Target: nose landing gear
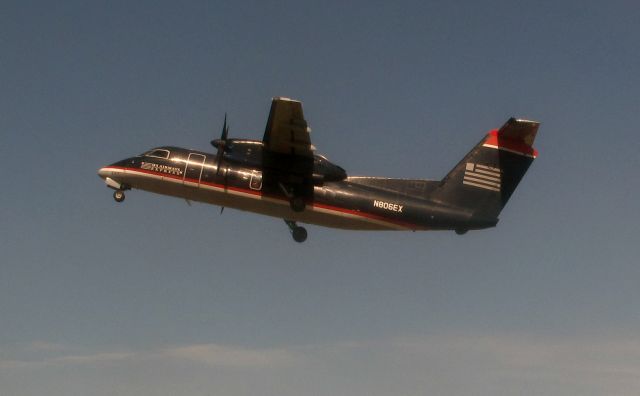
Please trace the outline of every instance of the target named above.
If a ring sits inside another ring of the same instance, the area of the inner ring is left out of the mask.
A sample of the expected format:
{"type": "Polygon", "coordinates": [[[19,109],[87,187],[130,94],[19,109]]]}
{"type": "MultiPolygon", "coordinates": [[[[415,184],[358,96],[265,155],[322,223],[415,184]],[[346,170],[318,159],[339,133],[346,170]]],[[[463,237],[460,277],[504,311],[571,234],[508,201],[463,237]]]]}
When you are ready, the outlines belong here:
{"type": "Polygon", "coordinates": [[[124,191],[122,190],[116,190],[115,192],[114,190],[113,196],[114,200],[119,203],[123,201],[124,201],[125,197],[124,191]]]}
{"type": "Polygon", "coordinates": [[[300,243],[304,242],[307,238],[307,232],[305,228],[297,225],[295,221],[288,220],[284,220],[291,232],[293,238],[296,242],[300,243]]]}

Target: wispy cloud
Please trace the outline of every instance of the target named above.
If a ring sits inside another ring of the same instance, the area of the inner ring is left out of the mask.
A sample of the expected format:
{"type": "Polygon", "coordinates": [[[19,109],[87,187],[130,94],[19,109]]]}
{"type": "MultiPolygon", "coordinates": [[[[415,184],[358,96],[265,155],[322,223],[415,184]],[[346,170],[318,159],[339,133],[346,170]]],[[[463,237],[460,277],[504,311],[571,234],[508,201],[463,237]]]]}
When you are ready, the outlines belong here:
{"type": "Polygon", "coordinates": [[[115,362],[127,360],[132,361],[160,361],[169,362],[186,361],[209,366],[243,367],[248,368],[257,367],[261,368],[286,366],[297,361],[299,357],[292,350],[272,348],[251,348],[213,344],[196,344],[166,347],[149,350],[128,350],[81,352],[83,348],[38,342],[34,342],[22,348],[23,354],[31,357],[20,359],[0,359],[0,368],[33,368],[42,366],[57,365],[95,364],[115,362]],[[42,352],[41,356],[33,357],[34,352],[42,352]]]}
{"type": "Polygon", "coordinates": [[[161,358],[178,359],[183,359],[209,365],[220,366],[243,367],[274,367],[285,366],[295,362],[298,358],[293,351],[285,349],[253,349],[219,345],[215,344],[198,344],[186,346],[167,348],[161,351],[157,356],[161,358]]]}
{"type": "MultiPolygon", "coordinates": [[[[640,338],[614,338],[535,337],[524,335],[507,335],[501,336],[423,335],[412,337],[400,337],[352,342],[268,348],[256,348],[210,343],[168,346],[147,350],[128,350],[117,348],[112,350],[84,351],[79,347],[57,346],[53,357],[49,347],[25,347],[25,354],[32,354],[34,349],[42,351],[43,357],[0,359],[0,371],[35,368],[46,370],[50,367],[67,367],[111,374],[115,380],[124,374],[118,367],[127,367],[126,373],[171,372],[171,383],[219,387],[241,395],[256,393],[286,395],[314,394],[308,389],[323,389],[327,393],[383,395],[456,394],[490,395],[501,394],[535,395],[539,394],[588,395],[635,395],[640,387],[640,338]],[[286,378],[292,384],[283,390],[276,379],[286,378]],[[239,381],[243,384],[239,393],[235,391],[239,381]]],[[[157,387],[169,379],[155,376],[148,385],[157,387]]]]}
{"type": "MultiPolygon", "coordinates": [[[[75,351],[82,348],[72,347],[56,344],[55,348],[47,346],[43,348],[42,345],[36,345],[30,344],[23,348],[24,357],[0,359],[0,369],[33,368],[56,365],[66,365],[83,364],[100,363],[118,361],[135,357],[137,353],[131,352],[117,352],[113,351],[107,352],[99,352],[79,354],[75,351]],[[40,355],[36,354],[40,351],[40,355]]],[[[20,351],[13,351],[14,354],[20,354],[20,351]]]]}
{"type": "Polygon", "coordinates": [[[443,336],[394,338],[389,345],[404,356],[434,354],[451,356],[482,357],[486,364],[517,370],[532,370],[537,369],[566,372],[570,371],[597,372],[629,372],[640,377],[640,339],[631,338],[616,340],[610,340],[566,337],[508,336],[443,336]]]}
{"type": "Polygon", "coordinates": [[[106,362],[119,361],[136,357],[136,353],[132,352],[103,352],[84,355],[70,355],[62,356],[48,360],[49,363],[72,364],[78,364],[95,363],[106,362]]]}
{"type": "Polygon", "coordinates": [[[40,351],[61,351],[67,349],[67,348],[64,344],[48,342],[39,340],[38,341],[34,341],[28,344],[26,348],[29,350],[37,352],[40,351]]]}

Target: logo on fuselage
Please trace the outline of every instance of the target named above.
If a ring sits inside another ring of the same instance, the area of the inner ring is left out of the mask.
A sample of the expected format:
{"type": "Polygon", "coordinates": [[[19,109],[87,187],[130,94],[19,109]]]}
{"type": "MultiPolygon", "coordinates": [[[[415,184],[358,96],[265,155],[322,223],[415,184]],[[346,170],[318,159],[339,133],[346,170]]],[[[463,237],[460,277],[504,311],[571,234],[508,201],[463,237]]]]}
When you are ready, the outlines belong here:
{"type": "Polygon", "coordinates": [[[385,201],[374,200],[373,202],[373,206],[379,208],[385,209],[391,211],[402,213],[403,207],[403,205],[400,205],[396,203],[384,202],[385,201]]]}
{"type": "Polygon", "coordinates": [[[141,169],[149,170],[157,172],[165,173],[175,175],[182,175],[183,173],[182,169],[175,167],[148,162],[141,162],[141,169]]]}

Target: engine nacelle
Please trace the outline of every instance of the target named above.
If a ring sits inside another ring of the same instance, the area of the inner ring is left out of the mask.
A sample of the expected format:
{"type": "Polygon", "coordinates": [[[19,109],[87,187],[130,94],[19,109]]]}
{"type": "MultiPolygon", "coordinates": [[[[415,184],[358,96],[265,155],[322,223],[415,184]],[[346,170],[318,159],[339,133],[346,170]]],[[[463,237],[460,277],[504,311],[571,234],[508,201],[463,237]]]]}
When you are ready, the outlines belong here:
{"type": "Polygon", "coordinates": [[[316,155],[314,159],[314,170],[313,175],[314,185],[322,185],[320,184],[316,184],[316,180],[321,183],[328,182],[339,181],[343,180],[347,178],[347,173],[343,168],[332,163],[322,156],[316,155]]]}

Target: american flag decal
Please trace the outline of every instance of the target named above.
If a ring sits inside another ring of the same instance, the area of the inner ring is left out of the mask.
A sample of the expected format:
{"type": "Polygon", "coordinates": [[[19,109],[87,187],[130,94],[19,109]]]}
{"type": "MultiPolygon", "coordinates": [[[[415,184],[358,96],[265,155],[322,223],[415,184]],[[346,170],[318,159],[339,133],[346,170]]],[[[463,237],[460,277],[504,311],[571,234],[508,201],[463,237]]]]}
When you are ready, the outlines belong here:
{"type": "Polygon", "coordinates": [[[466,166],[463,180],[463,184],[485,189],[493,191],[500,192],[501,184],[501,175],[502,171],[498,168],[472,163],[467,163],[466,166]]]}

